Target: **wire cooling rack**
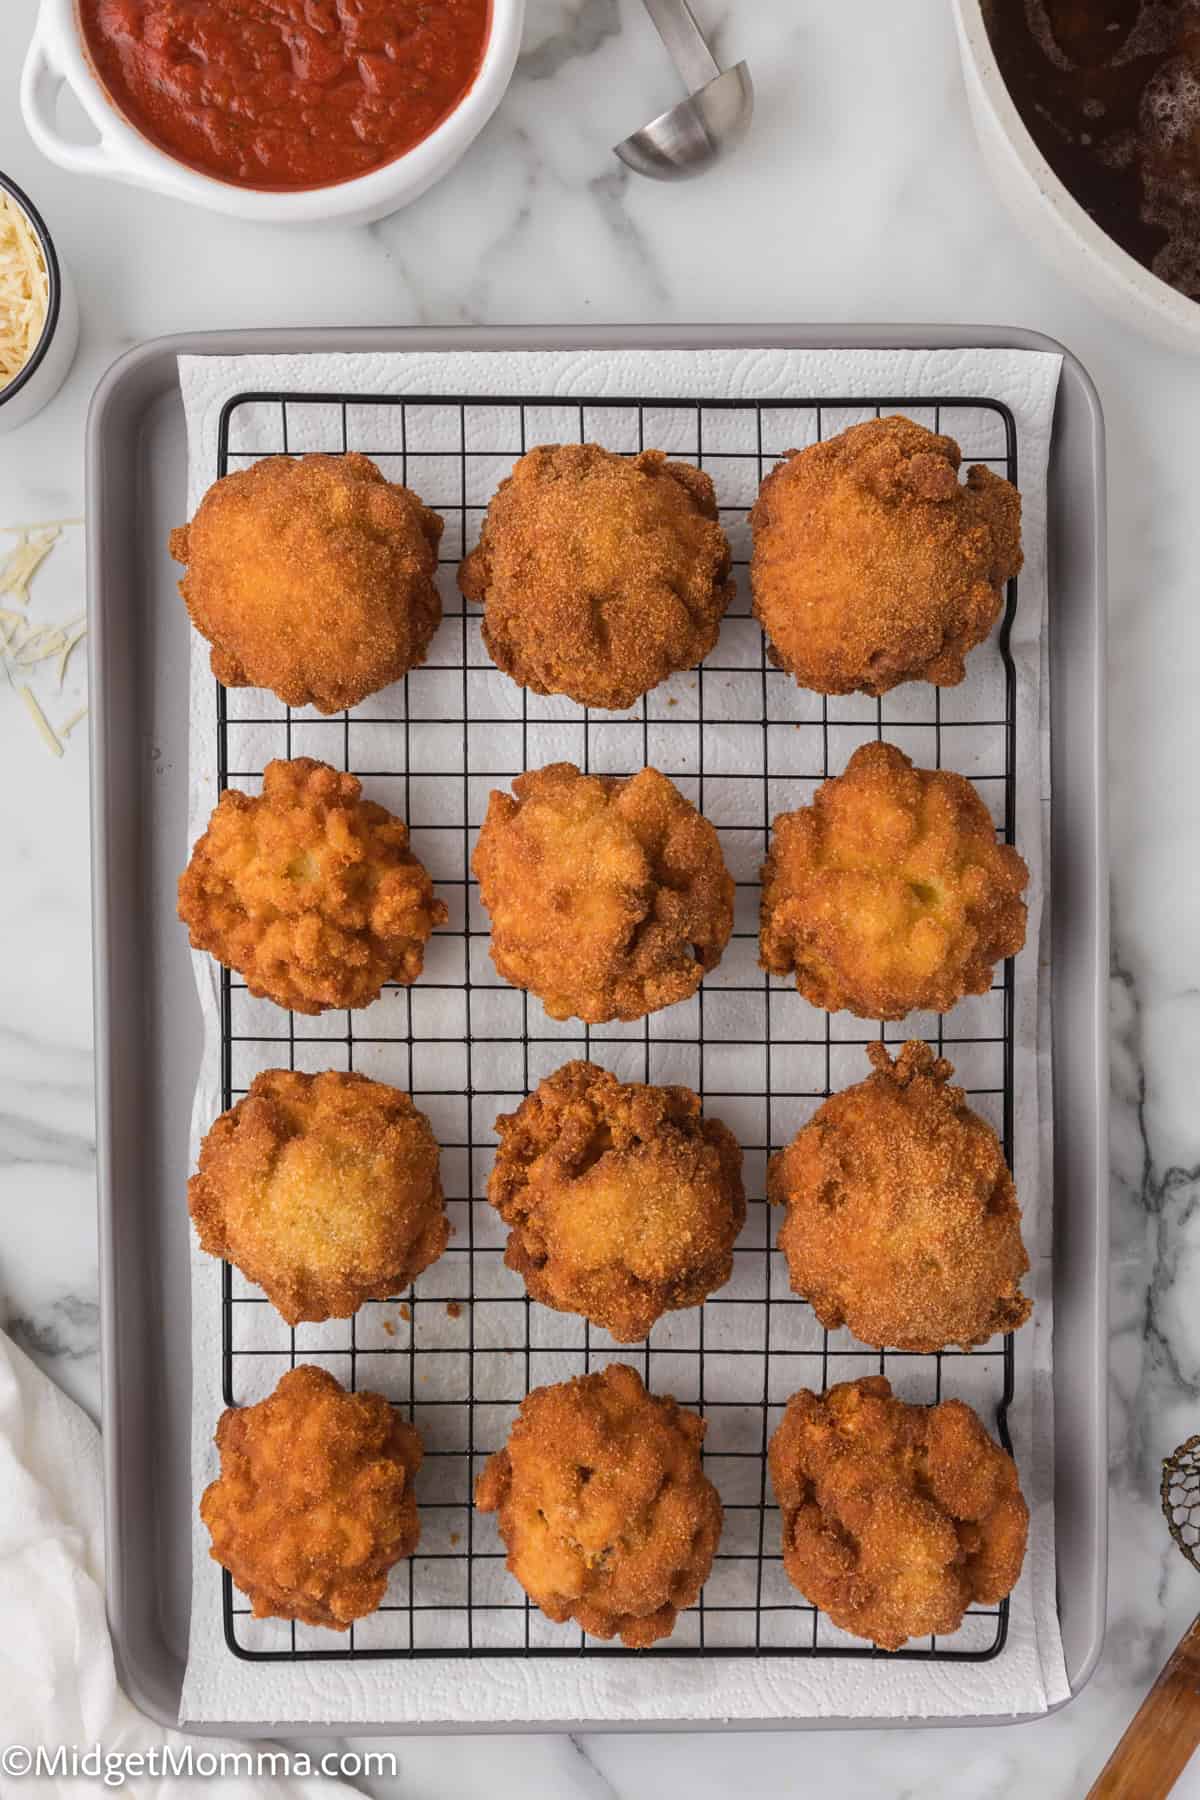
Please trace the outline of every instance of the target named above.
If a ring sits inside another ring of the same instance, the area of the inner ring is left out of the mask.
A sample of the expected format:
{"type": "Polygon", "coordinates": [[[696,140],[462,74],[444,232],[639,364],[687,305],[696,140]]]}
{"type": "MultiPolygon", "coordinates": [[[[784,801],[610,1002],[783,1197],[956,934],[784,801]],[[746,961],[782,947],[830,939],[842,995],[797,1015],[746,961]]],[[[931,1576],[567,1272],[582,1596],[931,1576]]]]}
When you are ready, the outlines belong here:
{"type": "MultiPolygon", "coordinates": [[[[1015,423],[1007,408],[991,400],[761,401],[496,399],[249,393],[230,400],[220,418],[219,475],[266,454],[363,451],[445,517],[439,580],[446,614],[424,667],[332,721],[254,690],[218,690],[218,784],[255,792],[270,757],[309,754],[362,776],[368,794],[400,813],[450,912],[414,988],[391,987],[367,1010],[296,1018],[221,975],[223,1105],[234,1104],[261,1068],[356,1069],[410,1091],[435,1128],[454,1237],[444,1256],[404,1295],[365,1305],[353,1319],[288,1328],[258,1291],[223,1264],[223,1389],[227,1405],[262,1399],[288,1367],[311,1360],[346,1384],[382,1392],[421,1429],[426,1458],[417,1487],[423,1530],[417,1554],[395,1569],[382,1607],[344,1633],[254,1618],[223,1573],[225,1639],[236,1656],[258,1660],[476,1656],[883,1656],[832,1625],[787,1582],[766,1462],[766,1444],[791,1393],[879,1370],[906,1400],[968,1399],[1008,1445],[1006,1414],[1015,1382],[1011,1337],[974,1352],[918,1356],[868,1350],[844,1330],[827,1333],[790,1289],[764,1196],[766,1163],[827,1096],[867,1074],[866,1042],[922,1036],[950,1057],[973,1105],[1000,1131],[1010,1163],[1013,1120],[1013,983],[1010,963],[988,994],[880,1029],[817,1009],[757,967],[758,874],[775,814],[804,803],[863,740],[887,738],[924,766],[952,767],[974,780],[1004,841],[1014,834],[1015,677],[1007,646],[1018,586],[990,643],[973,653],[961,688],[905,685],[880,700],[812,695],[771,666],[748,600],[748,508],[776,457],[893,410],[957,437],[965,455],[1017,480],[1015,423]],[[493,667],[454,581],[460,557],[475,543],[488,498],[519,454],[540,442],[597,441],[622,454],[653,446],[709,469],[734,551],[738,591],[711,658],[615,715],[526,692],[493,667]],[[724,958],[693,999],[631,1024],[558,1023],[495,974],[469,858],[491,787],[560,758],[594,772],[629,774],[649,762],[670,776],[716,826],[737,888],[735,930],[724,958]],[[730,1283],[701,1307],[666,1315],[642,1345],[617,1346],[604,1330],[530,1302],[503,1260],[505,1230],[485,1200],[497,1113],[511,1111],[541,1078],[572,1057],[587,1057],[629,1080],[688,1083],[743,1144],[749,1210],[730,1283]],[[672,1636],[650,1651],[629,1652],[545,1620],[507,1573],[494,1519],[473,1512],[472,1483],[529,1389],[618,1360],[636,1365],[649,1388],[699,1410],[708,1421],[704,1463],[725,1504],[725,1528],[709,1581],[672,1636]]],[[[969,1611],[959,1632],[892,1652],[905,1659],[987,1661],[1003,1648],[1008,1602],[969,1611]]]]}

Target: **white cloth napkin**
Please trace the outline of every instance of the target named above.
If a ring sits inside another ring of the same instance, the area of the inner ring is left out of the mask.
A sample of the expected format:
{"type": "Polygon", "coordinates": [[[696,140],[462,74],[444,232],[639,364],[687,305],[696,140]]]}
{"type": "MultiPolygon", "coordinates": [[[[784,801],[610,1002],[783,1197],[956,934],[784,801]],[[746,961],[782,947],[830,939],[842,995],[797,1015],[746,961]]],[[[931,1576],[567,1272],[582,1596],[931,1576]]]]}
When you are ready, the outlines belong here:
{"type": "MultiPolygon", "coordinates": [[[[669,399],[806,397],[844,406],[850,424],[856,397],[893,396],[928,424],[939,396],[1003,400],[1016,417],[1026,557],[1012,648],[1018,674],[1018,843],[1031,868],[1029,937],[1017,964],[1016,1175],[1034,1269],[1026,1286],[1036,1300],[1035,1325],[1017,1335],[1017,1397],[1008,1415],[1032,1520],[1026,1567],[1012,1598],[1008,1639],[1002,1654],[985,1664],[805,1658],[508,1658],[259,1663],[233,1659],[222,1640],[219,1584],[202,1527],[194,1526],[191,1634],[181,1718],[210,1721],[460,1722],[778,1720],[797,1718],[998,1716],[1042,1712],[1068,1694],[1055,1604],[1048,1145],[1049,1042],[1039,1023],[1038,934],[1044,892],[1042,836],[1048,785],[1045,729],[1041,721],[1046,593],[1046,474],[1060,357],[1011,350],[809,351],[737,349],[430,352],[179,359],[189,443],[189,509],[215,477],[219,419],[226,400],[245,393],[361,396],[362,420],[384,439],[355,437],[352,447],[398,451],[396,409],[369,409],[371,395],[536,395],[573,417],[572,397],[662,399],[665,424],[669,399]]],[[[197,1495],[216,1471],[211,1433],[221,1410],[219,1285],[212,1262],[193,1252],[194,1487],[197,1495]]],[[[207,648],[197,639],[193,650],[191,836],[202,832],[215,799],[215,724],[207,648]]],[[[215,967],[207,957],[195,961],[209,1036],[194,1114],[193,1149],[220,1107],[215,967]]],[[[280,447],[278,403],[237,409],[232,448],[249,455],[280,447]]],[[[336,447],[339,408],[297,408],[289,450],[336,447]]],[[[719,413],[705,427],[705,460],[721,454],[719,413]]],[[[512,684],[497,675],[488,698],[501,707],[512,684]]],[[[957,413],[954,420],[968,461],[973,449],[957,413]]],[[[407,442],[409,459],[438,445],[407,442]]],[[[246,718],[264,710],[250,695],[246,718]]],[[[957,704],[971,706],[969,680],[957,704]]],[[[269,1329],[270,1310],[252,1309],[269,1329]]]]}
{"type": "MultiPolygon", "coordinates": [[[[180,1752],[188,1741],[181,1733],[165,1731],[137,1711],[118,1685],[105,1613],[100,1435],[90,1421],[4,1334],[0,1334],[0,1673],[0,1751],[74,1749],[82,1757],[99,1746],[103,1754],[129,1756],[168,1744],[180,1752]]],[[[225,1775],[218,1785],[197,1777],[130,1775],[127,1790],[145,1800],[199,1800],[219,1785],[222,1800],[293,1800],[352,1791],[334,1780],[225,1775]]],[[[26,1780],[16,1763],[0,1771],[0,1792],[76,1795],[93,1783],[34,1774],[26,1780]]],[[[249,1748],[207,1736],[192,1740],[194,1751],[215,1755],[249,1748]]]]}

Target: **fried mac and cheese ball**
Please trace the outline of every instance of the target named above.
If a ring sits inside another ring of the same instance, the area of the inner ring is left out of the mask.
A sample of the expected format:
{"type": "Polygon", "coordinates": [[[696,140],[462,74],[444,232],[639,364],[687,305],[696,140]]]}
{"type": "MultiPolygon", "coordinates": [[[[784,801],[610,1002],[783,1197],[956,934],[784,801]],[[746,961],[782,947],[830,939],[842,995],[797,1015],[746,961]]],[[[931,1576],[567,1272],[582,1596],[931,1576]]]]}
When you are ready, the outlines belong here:
{"type": "Polygon", "coordinates": [[[768,1198],[787,1209],[777,1244],[787,1261],[793,1290],[810,1301],[823,1327],[846,1326],[865,1344],[921,1353],[977,1345],[1023,1324],[1032,1310],[1019,1284],[1029,1267],[1014,1184],[995,1131],[967,1106],[963,1089],[947,1085],[953,1067],[915,1039],[893,1061],[882,1042],[867,1047],[875,1073],[826,1101],[768,1167],[768,1198]]]}
{"type": "Polygon", "coordinates": [[[256,1075],[247,1094],[213,1123],[201,1146],[197,1170],[189,1182],[189,1206],[203,1250],[234,1263],[248,1280],[258,1283],[289,1325],[351,1316],[365,1300],[383,1298],[401,1291],[442,1254],[450,1235],[439,1174],[439,1150],[428,1120],[405,1093],[356,1073],[329,1071],[314,1075],[274,1068],[256,1075]]]}
{"type": "Polygon", "coordinates": [[[856,749],[842,775],[823,782],[810,805],[776,817],[762,879],[760,958],[763,967],[780,977],[794,973],[797,988],[814,1006],[880,1020],[897,1020],[920,1008],[945,1013],[964,996],[988,990],[995,965],[1020,950],[1025,938],[1027,866],[1014,848],[998,843],[987,808],[968,780],[950,771],[917,769],[896,746],[874,741],[856,749]]]}
{"type": "Polygon", "coordinates": [[[971,1603],[995,1604],[1011,1592],[1023,1565],[1029,1517],[1012,1458],[990,1437],[973,1409],[957,1399],[927,1407],[896,1400],[886,1377],[872,1376],[834,1386],[822,1398],[805,1389],[793,1395],[769,1446],[769,1472],[782,1515],[784,1569],[792,1583],[839,1628],[893,1651],[912,1638],[955,1632],[971,1603]]]}
{"type": "Polygon", "coordinates": [[[423,1457],[419,1434],[378,1393],[347,1393],[331,1374],[310,1364],[285,1372],[271,1396],[254,1405],[224,1411],[215,1435],[222,1471],[200,1498],[200,1515],[212,1538],[210,1553],[251,1601],[254,1617],[280,1617],[340,1631],[381,1604],[392,1565],[413,1553],[420,1535],[413,1483],[423,1457]]]}
{"type": "Polygon", "coordinates": [[[720,959],[732,931],[734,886],[723,860],[716,832],[666,776],[649,767],[629,778],[585,775],[571,763],[556,763],[516,778],[511,796],[494,790],[471,863],[491,922],[491,958],[504,980],[535,993],[552,1019],[576,1016],[588,1023],[635,1019],[690,996],[720,959]]]}
{"type": "Polygon", "coordinates": [[[291,706],[313,705],[324,713],[340,712],[400,678],[423,661],[442,614],[435,578],[443,520],[408,489],[388,482],[367,456],[351,455],[270,456],[220,479],[208,490],[190,524],[171,532],[169,548],[175,560],[188,565],[179,587],[195,628],[212,644],[212,673],[228,687],[266,687],[291,706]]]}
{"type": "Polygon", "coordinates": [[[1020,495],[1010,483],[981,464],[970,467],[964,485],[958,478],[961,455],[956,442],[895,415],[852,427],[829,440],[789,454],[767,475],[751,514],[754,544],[751,571],[754,610],[770,640],[772,659],[805,687],[829,694],[860,692],[879,696],[904,681],[923,680],[945,687],[963,681],[965,655],[988,636],[1001,611],[1004,583],[1021,568],[1020,495]]]}
{"type": "Polygon", "coordinates": [[[444,904],[435,898],[429,874],[409,850],[407,827],[379,804],[361,799],[361,782],[309,757],[268,763],[260,797],[226,789],[179,882],[179,917],[188,927],[193,948],[207,951],[243,977],[250,992],[299,1013],[367,1006],[387,982],[410,984],[421,974],[425,941],[448,916],[444,904]]]}
{"type": "Polygon", "coordinates": [[[604,1370],[531,1391],[522,1403],[505,1448],[492,1455],[476,1483],[476,1506],[484,1513],[496,1512],[509,1570],[544,1614],[558,1624],[573,1619],[587,1634],[607,1640],[617,1635],[628,1648],[644,1648],[673,1632],[678,1612],[694,1603],[710,1571],[722,1526],[722,1506],[716,1490],[703,1472],[699,1454],[706,1423],[670,1398],[649,1395],[635,1369],[615,1363],[604,1370]]]}
{"type": "Polygon", "coordinates": [[[712,650],[732,594],[730,549],[719,523],[713,483],[707,473],[651,450],[625,458],[593,444],[541,446],[521,457],[491,500],[478,545],[462,563],[458,582],[466,599],[484,605],[483,640],[497,665],[522,685],[540,694],[564,694],[585,705],[623,710],[675,671],[693,666],[712,650]]]}
{"type": "Polygon", "coordinates": [[[690,1088],[623,1083],[605,1069],[575,1060],[542,1081],[516,1112],[496,1119],[500,1145],[488,1187],[488,1199],[511,1228],[504,1262],[522,1276],[532,1297],[558,1310],[580,1314],[624,1343],[643,1339],[664,1312],[696,1305],[733,1274],[733,1245],[746,1217],[740,1147],[721,1121],[702,1118],[699,1098],[690,1088]]]}

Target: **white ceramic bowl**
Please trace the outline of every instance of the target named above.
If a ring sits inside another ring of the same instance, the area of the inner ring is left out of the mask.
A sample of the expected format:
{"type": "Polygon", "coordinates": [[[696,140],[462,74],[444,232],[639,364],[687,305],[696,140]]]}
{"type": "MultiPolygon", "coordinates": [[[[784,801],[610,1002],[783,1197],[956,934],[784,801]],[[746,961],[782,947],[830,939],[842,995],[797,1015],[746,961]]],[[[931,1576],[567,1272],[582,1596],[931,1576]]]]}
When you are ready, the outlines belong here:
{"type": "Polygon", "coordinates": [[[1156,277],[1105,233],[1067,190],[1036,146],[1005,85],[983,21],[981,0],[955,0],[959,42],[969,104],[983,155],[999,191],[1021,227],[1065,276],[1114,316],[1180,350],[1200,349],[1200,306],[1156,277]]]}
{"type": "Polygon", "coordinates": [[[457,162],[493,113],[508,86],[520,46],[525,0],[492,0],[491,30],[477,78],[455,110],[425,139],[395,160],[358,178],[321,188],[280,192],[250,189],[227,183],[182,164],[148,141],[110,101],[85,52],[73,0],[42,0],[35,30],[22,72],[20,100],[24,121],[36,145],[50,160],[75,173],[107,176],[213,210],[258,223],[364,223],[390,214],[417,198],[457,162]],[[57,126],[55,113],[58,91],[65,82],[99,135],[97,144],[83,145],[66,140],[57,126]]]}
{"type": "Polygon", "coordinates": [[[0,387],[0,435],[9,432],[41,411],[60,389],[74,360],[79,334],[79,316],[76,294],[68,271],[60,261],[44,221],[27,196],[7,177],[0,173],[0,193],[7,193],[25,214],[40,245],[48,276],[48,305],[43,330],[26,364],[6,386],[0,387]]]}

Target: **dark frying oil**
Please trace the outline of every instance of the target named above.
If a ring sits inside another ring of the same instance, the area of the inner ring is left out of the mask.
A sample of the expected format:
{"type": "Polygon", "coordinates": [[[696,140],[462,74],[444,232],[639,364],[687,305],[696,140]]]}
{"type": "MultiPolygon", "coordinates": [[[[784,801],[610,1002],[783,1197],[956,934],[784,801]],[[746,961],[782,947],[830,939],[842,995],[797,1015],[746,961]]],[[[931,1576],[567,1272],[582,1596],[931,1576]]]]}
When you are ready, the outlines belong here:
{"type": "Polygon", "coordinates": [[[1061,180],[1101,228],[1144,265],[1191,298],[1200,300],[1200,0],[984,0],[984,15],[1005,83],[1036,143],[1061,180]]]}

